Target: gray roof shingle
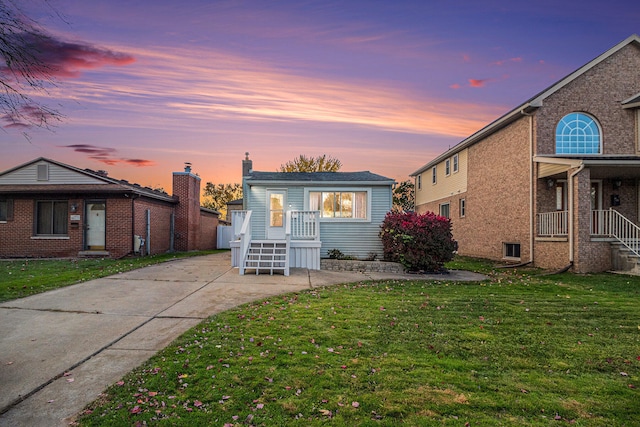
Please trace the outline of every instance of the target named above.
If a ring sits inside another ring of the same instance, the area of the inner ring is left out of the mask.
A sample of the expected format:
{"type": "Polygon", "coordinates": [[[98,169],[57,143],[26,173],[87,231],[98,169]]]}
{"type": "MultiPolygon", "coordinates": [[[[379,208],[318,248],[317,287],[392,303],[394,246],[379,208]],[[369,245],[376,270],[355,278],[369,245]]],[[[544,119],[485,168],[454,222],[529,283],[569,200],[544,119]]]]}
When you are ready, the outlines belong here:
{"type": "Polygon", "coordinates": [[[385,177],[368,171],[350,172],[267,172],[253,171],[247,179],[248,182],[257,181],[271,181],[294,182],[370,182],[374,183],[391,182],[395,181],[391,178],[385,177]]]}

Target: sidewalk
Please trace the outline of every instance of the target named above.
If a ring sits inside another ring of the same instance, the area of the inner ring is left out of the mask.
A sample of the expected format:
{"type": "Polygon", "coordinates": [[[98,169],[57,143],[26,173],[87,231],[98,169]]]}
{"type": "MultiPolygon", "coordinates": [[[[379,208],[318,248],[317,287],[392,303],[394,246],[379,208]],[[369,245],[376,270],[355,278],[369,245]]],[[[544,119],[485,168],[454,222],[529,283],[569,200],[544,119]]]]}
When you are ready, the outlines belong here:
{"type": "MultiPolygon", "coordinates": [[[[230,267],[230,252],[220,254],[182,259],[59,289],[41,294],[0,304],[0,426],[68,426],[68,419],[80,411],[104,390],[159,351],[187,330],[210,316],[241,304],[265,297],[327,285],[374,279],[398,278],[417,279],[416,275],[369,274],[292,269],[290,277],[249,274],[241,277],[237,270],[230,267]]],[[[484,276],[466,272],[453,272],[449,275],[423,276],[419,278],[441,280],[484,280],[484,276]]]]}

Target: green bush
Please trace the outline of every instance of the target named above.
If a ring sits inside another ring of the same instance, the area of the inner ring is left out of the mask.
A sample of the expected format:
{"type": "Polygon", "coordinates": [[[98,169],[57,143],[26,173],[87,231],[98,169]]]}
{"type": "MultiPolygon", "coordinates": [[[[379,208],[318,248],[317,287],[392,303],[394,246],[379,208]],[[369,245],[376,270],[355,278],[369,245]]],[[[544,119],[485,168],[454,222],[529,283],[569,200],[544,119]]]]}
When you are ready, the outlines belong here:
{"type": "Polygon", "coordinates": [[[409,271],[415,271],[438,272],[444,270],[444,264],[453,259],[457,247],[457,243],[452,236],[450,219],[428,212],[424,214],[408,213],[398,213],[388,212],[381,226],[380,236],[383,244],[385,260],[399,262],[409,271]]]}

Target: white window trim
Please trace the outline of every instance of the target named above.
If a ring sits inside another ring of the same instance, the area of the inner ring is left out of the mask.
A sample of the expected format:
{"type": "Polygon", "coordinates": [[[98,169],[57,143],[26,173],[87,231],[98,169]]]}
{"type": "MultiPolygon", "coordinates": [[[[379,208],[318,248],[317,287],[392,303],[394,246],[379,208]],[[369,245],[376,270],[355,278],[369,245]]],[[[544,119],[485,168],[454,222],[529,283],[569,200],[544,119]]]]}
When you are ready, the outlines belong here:
{"type": "Polygon", "coordinates": [[[453,173],[457,173],[459,170],[459,155],[457,154],[456,153],[453,157],[452,166],[453,170],[452,171],[453,173]]]}
{"type": "Polygon", "coordinates": [[[418,190],[421,190],[421,174],[418,175],[416,180],[417,180],[416,184],[417,184],[416,186],[418,190]]]}
{"type": "Polygon", "coordinates": [[[451,160],[450,158],[445,160],[445,176],[450,176],[451,174],[451,160]]]}
{"type": "Polygon", "coordinates": [[[319,222],[359,222],[363,223],[367,222],[371,222],[372,194],[372,188],[354,187],[304,187],[304,210],[310,210],[309,203],[309,192],[367,192],[367,216],[365,219],[355,218],[329,218],[319,217],[319,222]]]}
{"type": "Polygon", "coordinates": [[[466,198],[461,198],[459,201],[459,214],[460,218],[462,218],[466,217],[466,198]]]}
{"type": "Polygon", "coordinates": [[[437,183],[437,166],[433,166],[432,169],[432,177],[431,182],[432,180],[432,185],[438,184],[437,183]]]}
{"type": "Polygon", "coordinates": [[[439,216],[445,216],[443,215],[442,214],[442,207],[446,205],[447,207],[448,205],[448,211],[449,209],[448,216],[446,216],[446,218],[451,219],[451,204],[450,202],[446,202],[444,203],[440,203],[439,206],[439,213],[438,211],[439,216]]]}

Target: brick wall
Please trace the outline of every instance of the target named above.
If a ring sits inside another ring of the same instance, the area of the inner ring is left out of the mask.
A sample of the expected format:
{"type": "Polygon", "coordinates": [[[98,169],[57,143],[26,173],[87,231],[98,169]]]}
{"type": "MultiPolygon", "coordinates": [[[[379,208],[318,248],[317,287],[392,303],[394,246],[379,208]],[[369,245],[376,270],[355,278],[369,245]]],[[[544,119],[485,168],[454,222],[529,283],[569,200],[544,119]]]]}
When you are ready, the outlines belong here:
{"type": "MultiPolygon", "coordinates": [[[[134,219],[135,225],[133,235],[138,235],[149,241],[150,249],[150,254],[164,253],[170,250],[171,240],[171,216],[174,210],[173,205],[155,202],[147,199],[135,199],[135,208],[134,219]],[[147,236],[147,209],[150,213],[150,232],[147,236]]],[[[146,242],[145,244],[145,253],[146,251],[146,242]]]]}
{"type": "Polygon", "coordinates": [[[201,212],[200,217],[200,230],[199,243],[198,250],[208,250],[217,248],[217,227],[219,223],[219,219],[217,215],[212,214],[204,212],[201,212]]]}
{"type": "Polygon", "coordinates": [[[557,124],[564,115],[577,111],[589,113],[598,120],[602,128],[603,154],[621,154],[636,155],[634,110],[626,110],[621,107],[621,102],[640,92],[640,80],[637,75],[640,68],[640,49],[634,45],[628,45],[547,98],[536,114],[537,154],[555,154],[555,132],[557,124]]]}
{"type": "MultiPolygon", "coordinates": [[[[68,236],[61,238],[34,237],[35,199],[13,199],[14,212],[13,220],[0,224],[0,257],[65,257],[76,256],[82,247],[83,237],[83,229],[79,224],[73,225],[68,216],[68,236]]],[[[70,207],[73,202],[78,204],[78,212],[83,212],[82,200],[72,199],[68,201],[70,207]]],[[[48,200],[44,197],[37,200],[48,200]]],[[[66,200],[60,198],[54,200],[66,200]]]]}
{"type": "Polygon", "coordinates": [[[529,135],[530,131],[529,118],[524,117],[469,148],[468,175],[467,192],[464,196],[466,201],[466,219],[457,219],[455,215],[458,208],[457,203],[452,203],[454,236],[459,242],[459,254],[495,259],[503,259],[503,242],[520,244],[522,261],[529,260],[530,213],[529,186],[530,178],[529,135]]]}

